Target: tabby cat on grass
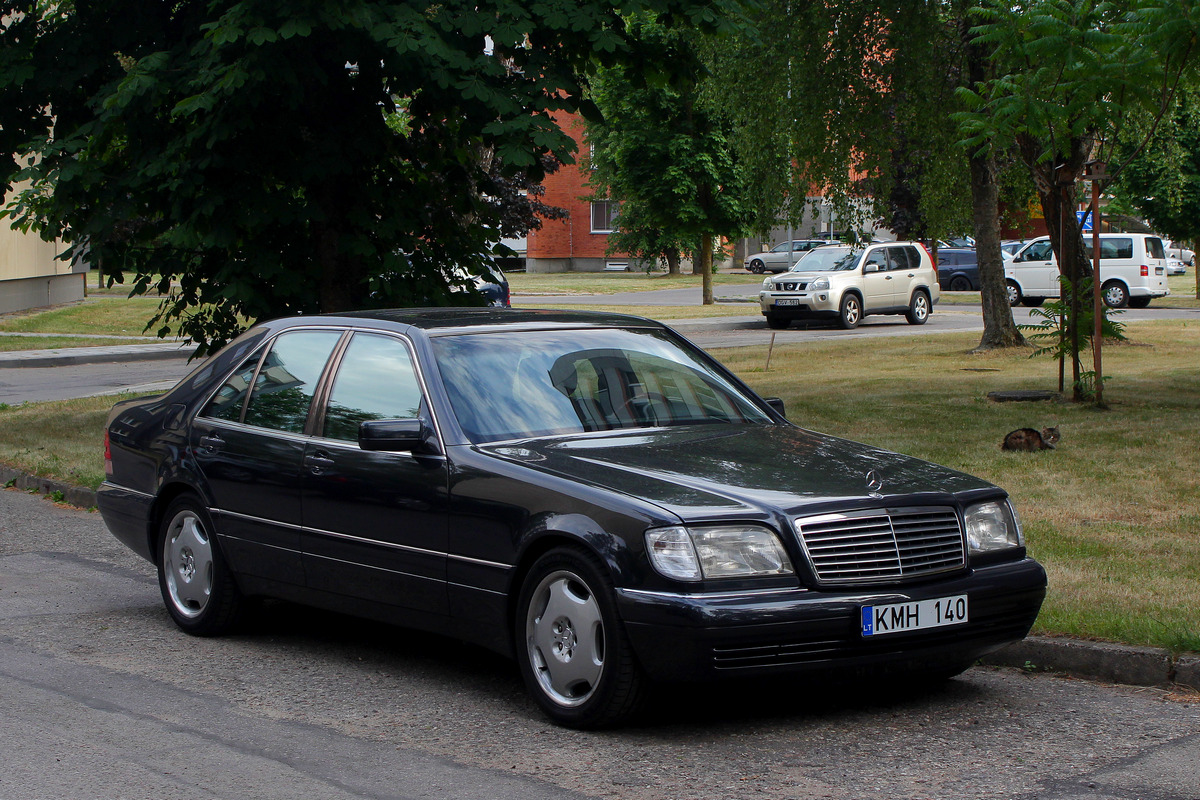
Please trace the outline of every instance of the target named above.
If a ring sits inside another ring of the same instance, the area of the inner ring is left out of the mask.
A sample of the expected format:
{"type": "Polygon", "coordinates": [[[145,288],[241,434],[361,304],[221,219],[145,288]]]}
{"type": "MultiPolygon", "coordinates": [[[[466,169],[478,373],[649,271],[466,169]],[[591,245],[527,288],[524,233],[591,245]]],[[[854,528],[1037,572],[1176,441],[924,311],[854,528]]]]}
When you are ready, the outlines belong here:
{"type": "Polygon", "coordinates": [[[1013,451],[1035,451],[1053,449],[1061,437],[1057,427],[1047,427],[1039,431],[1032,428],[1021,428],[1008,433],[1000,446],[1002,450],[1013,451]]]}

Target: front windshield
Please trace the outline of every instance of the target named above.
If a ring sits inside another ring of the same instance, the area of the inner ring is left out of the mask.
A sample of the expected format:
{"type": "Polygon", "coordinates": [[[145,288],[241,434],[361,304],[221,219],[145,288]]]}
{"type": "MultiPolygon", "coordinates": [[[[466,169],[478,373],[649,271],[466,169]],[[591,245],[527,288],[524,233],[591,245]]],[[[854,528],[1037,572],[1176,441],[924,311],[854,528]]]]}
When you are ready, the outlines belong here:
{"type": "Polygon", "coordinates": [[[769,423],[772,419],[738,388],[695,353],[659,331],[614,329],[504,332],[443,336],[432,339],[438,366],[458,421],[471,442],[480,443],[583,432],[715,423],[769,423]]]}
{"type": "Polygon", "coordinates": [[[861,249],[838,246],[821,246],[810,251],[792,267],[791,271],[798,272],[832,271],[851,270],[857,266],[858,256],[862,253],[861,249]]]}

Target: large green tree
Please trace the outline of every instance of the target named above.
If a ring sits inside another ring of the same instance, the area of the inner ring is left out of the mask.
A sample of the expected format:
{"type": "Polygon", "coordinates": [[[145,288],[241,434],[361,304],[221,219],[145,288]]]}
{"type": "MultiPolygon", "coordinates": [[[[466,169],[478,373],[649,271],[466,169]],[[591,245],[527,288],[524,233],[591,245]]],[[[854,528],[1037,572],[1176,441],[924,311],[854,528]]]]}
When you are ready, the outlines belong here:
{"type": "Polygon", "coordinates": [[[1077,187],[1089,163],[1110,161],[1113,146],[1131,120],[1150,120],[1149,131],[1170,106],[1179,83],[1194,80],[1194,51],[1200,29],[1200,9],[1191,0],[1125,0],[1119,3],[1090,0],[985,0],[970,12],[978,24],[971,30],[973,45],[985,50],[993,72],[961,93],[972,111],[960,118],[973,146],[994,147],[1014,143],[1033,178],[1061,272],[1067,284],[1067,347],[1072,357],[1073,398],[1079,402],[1093,393],[1102,401],[1102,375],[1084,375],[1079,355],[1089,338],[1079,323],[1091,316],[1084,306],[1084,288],[1090,284],[1091,270],[1076,214],[1077,187]]]}
{"type": "Polygon", "coordinates": [[[453,263],[469,264],[499,239],[514,186],[540,180],[545,156],[572,159],[570,139],[552,121],[554,111],[577,108],[588,71],[631,58],[625,15],[646,12],[663,24],[721,28],[733,0],[445,0],[437,3],[418,0],[177,0],[168,4],[149,0],[5,0],[0,12],[0,183],[27,182],[11,213],[17,222],[69,243],[68,257],[85,249],[108,270],[132,274],[135,291],[170,290],[161,315],[205,349],[237,332],[238,319],[408,303],[447,297],[453,263]]]}
{"type": "Polygon", "coordinates": [[[730,142],[731,126],[722,105],[704,92],[705,73],[700,56],[703,33],[696,29],[670,29],[641,14],[628,20],[627,28],[644,50],[669,63],[684,66],[671,81],[647,80],[630,65],[617,65],[599,70],[591,88],[597,112],[589,122],[586,135],[591,148],[592,185],[621,203],[620,230],[613,238],[614,245],[645,256],[660,256],[670,263],[678,260],[678,251],[695,249],[700,255],[693,269],[702,275],[703,304],[713,303],[712,282],[713,241],[719,236],[736,237],[746,225],[742,174],[730,142]]]}

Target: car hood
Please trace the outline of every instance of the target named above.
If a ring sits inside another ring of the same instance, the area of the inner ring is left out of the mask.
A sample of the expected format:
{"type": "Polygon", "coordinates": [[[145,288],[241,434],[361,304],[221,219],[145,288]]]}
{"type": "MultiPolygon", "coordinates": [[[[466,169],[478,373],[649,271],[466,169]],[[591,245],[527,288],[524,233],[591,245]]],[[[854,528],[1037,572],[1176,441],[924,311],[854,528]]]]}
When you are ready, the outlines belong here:
{"type": "Polygon", "coordinates": [[[479,448],[485,452],[522,463],[531,468],[647,500],[685,520],[760,512],[796,512],[806,507],[832,503],[878,502],[880,498],[913,498],[920,495],[944,497],[950,493],[996,488],[977,478],[915,458],[786,425],[694,426],[533,440],[479,448]],[[868,471],[883,482],[874,495],[868,487],[868,471]]]}

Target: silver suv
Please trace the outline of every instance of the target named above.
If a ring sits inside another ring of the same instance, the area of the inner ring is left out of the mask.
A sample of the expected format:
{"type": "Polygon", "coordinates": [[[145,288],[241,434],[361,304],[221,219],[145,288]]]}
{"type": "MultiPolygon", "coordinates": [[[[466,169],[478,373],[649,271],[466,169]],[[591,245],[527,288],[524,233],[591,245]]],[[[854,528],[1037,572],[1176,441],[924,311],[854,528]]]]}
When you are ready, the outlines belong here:
{"type": "Polygon", "coordinates": [[[759,296],[762,313],[771,329],[785,329],[795,319],[836,319],[845,330],[855,328],[864,317],[871,314],[904,314],[910,324],[924,324],[940,296],[937,274],[927,250],[918,242],[891,242],[864,246],[828,245],[810,251],[790,271],[765,278],[759,296]]]}

